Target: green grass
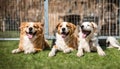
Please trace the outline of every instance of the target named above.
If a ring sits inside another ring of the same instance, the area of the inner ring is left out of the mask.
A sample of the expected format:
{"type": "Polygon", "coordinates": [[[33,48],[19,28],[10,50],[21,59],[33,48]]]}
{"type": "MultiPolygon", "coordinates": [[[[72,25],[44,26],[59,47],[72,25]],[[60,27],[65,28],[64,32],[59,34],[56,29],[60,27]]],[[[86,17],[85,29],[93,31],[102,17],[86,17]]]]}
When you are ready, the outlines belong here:
{"type": "Polygon", "coordinates": [[[16,48],[18,47],[18,45],[19,41],[0,41],[0,69],[120,69],[120,51],[117,51],[119,50],[112,48],[114,49],[108,49],[104,51],[106,52],[107,56],[102,57],[97,54],[95,51],[95,53],[91,52],[93,53],[85,53],[85,56],[81,57],[77,57],[76,55],[77,51],[71,52],[73,53],[65,54],[62,52],[58,52],[56,56],[52,57],[48,57],[48,52],[49,54],[50,50],[46,50],[39,52],[35,54],[29,54],[25,55],[24,53],[15,54],[11,54],[11,51],[16,48]]]}
{"type": "Polygon", "coordinates": [[[14,38],[19,37],[19,31],[6,31],[4,32],[0,31],[0,38],[14,38]]]}

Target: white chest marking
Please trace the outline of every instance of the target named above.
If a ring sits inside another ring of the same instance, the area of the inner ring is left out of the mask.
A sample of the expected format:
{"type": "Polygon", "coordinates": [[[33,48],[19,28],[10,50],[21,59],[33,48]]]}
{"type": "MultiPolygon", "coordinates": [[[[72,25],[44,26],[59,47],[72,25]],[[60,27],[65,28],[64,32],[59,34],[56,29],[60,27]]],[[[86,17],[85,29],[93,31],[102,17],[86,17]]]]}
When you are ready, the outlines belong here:
{"type": "Polygon", "coordinates": [[[30,50],[34,49],[34,47],[32,43],[28,37],[29,36],[24,36],[23,47],[24,50],[30,50]]]}
{"type": "Polygon", "coordinates": [[[58,49],[63,51],[66,47],[67,49],[67,45],[64,40],[61,36],[61,34],[60,36],[57,32],[56,35],[56,43],[55,41],[57,48],[58,46],[58,49]]]}

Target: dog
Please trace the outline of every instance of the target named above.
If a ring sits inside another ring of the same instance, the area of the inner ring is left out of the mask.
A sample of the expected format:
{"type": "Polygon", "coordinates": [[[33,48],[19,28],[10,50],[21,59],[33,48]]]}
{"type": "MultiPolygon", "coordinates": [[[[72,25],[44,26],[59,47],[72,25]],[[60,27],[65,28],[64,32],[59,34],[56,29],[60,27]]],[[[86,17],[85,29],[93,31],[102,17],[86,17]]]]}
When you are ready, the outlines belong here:
{"type": "Polygon", "coordinates": [[[33,53],[40,51],[41,51],[46,48],[49,48],[49,46],[47,42],[47,40],[45,40],[44,33],[44,29],[43,31],[44,25],[45,24],[38,22],[22,22],[20,28],[20,38],[19,47],[16,49],[12,50],[12,53],[18,53],[24,51],[24,54],[28,54],[33,53]]]}
{"type": "Polygon", "coordinates": [[[56,39],[55,44],[52,48],[48,56],[50,57],[55,56],[57,51],[60,50],[58,51],[63,51],[63,53],[68,53],[78,48],[78,47],[77,43],[78,45],[77,41],[78,43],[77,39],[78,40],[76,35],[74,34],[76,27],[74,24],[67,22],[61,22],[57,24],[56,29],[57,29],[56,32],[56,39]]]}
{"type": "Polygon", "coordinates": [[[113,47],[118,48],[119,51],[120,49],[120,45],[116,38],[111,36],[109,36],[106,40],[106,44],[109,46],[106,48],[115,48],[113,47]]]}
{"type": "Polygon", "coordinates": [[[96,24],[93,22],[83,22],[81,25],[79,34],[77,35],[79,36],[78,43],[78,49],[77,56],[80,57],[84,55],[83,50],[86,52],[97,51],[100,56],[105,56],[105,53],[99,45],[98,42],[97,34],[98,32],[98,28],[97,24],[96,24]]]}

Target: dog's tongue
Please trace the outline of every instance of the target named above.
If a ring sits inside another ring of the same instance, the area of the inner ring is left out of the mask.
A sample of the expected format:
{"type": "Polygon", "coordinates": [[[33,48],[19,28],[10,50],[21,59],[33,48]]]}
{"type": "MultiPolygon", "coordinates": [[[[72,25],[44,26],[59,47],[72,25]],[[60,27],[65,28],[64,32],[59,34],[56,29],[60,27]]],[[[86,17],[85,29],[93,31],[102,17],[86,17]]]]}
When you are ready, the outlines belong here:
{"type": "Polygon", "coordinates": [[[65,38],[67,36],[63,34],[62,33],[62,38],[65,38]]]}
{"type": "Polygon", "coordinates": [[[28,38],[32,38],[34,36],[31,34],[27,34],[28,38]]]}
{"type": "Polygon", "coordinates": [[[84,39],[87,35],[83,33],[82,36],[84,39]]]}

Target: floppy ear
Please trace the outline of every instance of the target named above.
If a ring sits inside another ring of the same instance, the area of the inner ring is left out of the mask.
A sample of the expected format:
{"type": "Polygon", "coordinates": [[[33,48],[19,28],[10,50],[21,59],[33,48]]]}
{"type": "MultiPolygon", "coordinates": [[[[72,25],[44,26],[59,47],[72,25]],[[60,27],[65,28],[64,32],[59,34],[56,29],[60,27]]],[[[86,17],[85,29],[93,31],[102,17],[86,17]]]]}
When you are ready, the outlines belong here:
{"type": "Polygon", "coordinates": [[[41,26],[44,27],[44,23],[40,23],[41,26]]]}
{"type": "Polygon", "coordinates": [[[21,30],[25,27],[26,23],[27,22],[22,22],[20,25],[19,29],[21,30]]]}
{"type": "Polygon", "coordinates": [[[98,33],[98,27],[96,23],[92,22],[91,23],[94,29],[94,33],[98,33]]]}
{"type": "Polygon", "coordinates": [[[72,30],[72,34],[73,32],[74,34],[76,27],[74,24],[70,23],[69,24],[72,30]]]}
{"type": "Polygon", "coordinates": [[[56,27],[57,30],[58,28],[61,23],[58,23],[56,27]]]}
{"type": "Polygon", "coordinates": [[[71,26],[73,31],[75,31],[76,27],[74,24],[70,23],[71,26]]]}

